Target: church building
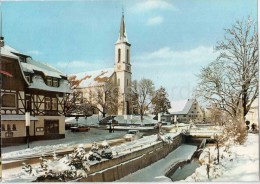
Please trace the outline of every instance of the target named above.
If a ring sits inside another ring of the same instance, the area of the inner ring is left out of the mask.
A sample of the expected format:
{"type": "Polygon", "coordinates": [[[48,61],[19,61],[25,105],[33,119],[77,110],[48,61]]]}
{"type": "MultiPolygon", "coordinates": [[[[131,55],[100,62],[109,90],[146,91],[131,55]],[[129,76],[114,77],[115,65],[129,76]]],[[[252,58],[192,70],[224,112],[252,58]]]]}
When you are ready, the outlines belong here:
{"type": "Polygon", "coordinates": [[[91,94],[92,103],[100,106],[96,100],[97,90],[102,88],[104,93],[106,93],[105,89],[107,84],[113,87],[113,91],[117,91],[117,99],[116,97],[117,105],[117,109],[115,113],[109,115],[125,115],[131,113],[131,83],[132,79],[131,64],[131,60],[130,53],[131,45],[128,40],[126,32],[125,22],[124,19],[124,15],[122,15],[120,26],[119,35],[118,39],[115,44],[115,52],[114,67],[112,68],[101,69],[96,71],[89,71],[81,73],[73,74],[69,76],[69,80],[73,82],[73,88],[81,92],[84,98],[89,99],[91,94]]]}

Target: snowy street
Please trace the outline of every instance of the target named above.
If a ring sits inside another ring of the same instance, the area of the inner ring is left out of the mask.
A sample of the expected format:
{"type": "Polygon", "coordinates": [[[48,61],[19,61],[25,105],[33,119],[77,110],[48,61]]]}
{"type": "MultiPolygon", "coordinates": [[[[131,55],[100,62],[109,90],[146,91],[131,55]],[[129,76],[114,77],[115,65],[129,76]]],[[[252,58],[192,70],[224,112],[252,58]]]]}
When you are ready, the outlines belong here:
{"type": "Polygon", "coordinates": [[[34,156],[40,156],[43,154],[50,154],[52,155],[54,151],[57,152],[60,150],[64,150],[71,149],[77,146],[77,144],[84,144],[106,140],[113,139],[121,138],[125,135],[126,131],[115,131],[114,133],[110,133],[106,130],[101,129],[91,128],[89,132],[76,132],[66,131],[66,134],[64,139],[47,140],[30,142],[30,148],[27,148],[27,144],[25,144],[17,146],[3,147],[2,150],[2,162],[4,163],[9,160],[14,160],[31,157],[34,156]]]}

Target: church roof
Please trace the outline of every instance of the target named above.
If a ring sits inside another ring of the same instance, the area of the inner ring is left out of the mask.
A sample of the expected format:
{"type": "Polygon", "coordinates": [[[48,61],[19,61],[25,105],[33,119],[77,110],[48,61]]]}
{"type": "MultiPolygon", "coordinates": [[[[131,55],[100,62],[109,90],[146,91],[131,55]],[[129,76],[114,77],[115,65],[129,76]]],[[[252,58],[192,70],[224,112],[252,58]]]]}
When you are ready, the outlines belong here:
{"type": "Polygon", "coordinates": [[[113,74],[114,72],[114,68],[108,68],[104,69],[85,72],[74,74],[69,75],[69,80],[73,81],[74,85],[74,87],[79,88],[84,88],[88,87],[99,86],[104,84],[104,82],[108,81],[113,74]]]}
{"type": "Polygon", "coordinates": [[[187,99],[183,100],[173,101],[171,103],[172,108],[170,110],[169,108],[169,113],[172,114],[188,114],[189,110],[191,109],[192,105],[195,101],[195,99],[187,99]]]}

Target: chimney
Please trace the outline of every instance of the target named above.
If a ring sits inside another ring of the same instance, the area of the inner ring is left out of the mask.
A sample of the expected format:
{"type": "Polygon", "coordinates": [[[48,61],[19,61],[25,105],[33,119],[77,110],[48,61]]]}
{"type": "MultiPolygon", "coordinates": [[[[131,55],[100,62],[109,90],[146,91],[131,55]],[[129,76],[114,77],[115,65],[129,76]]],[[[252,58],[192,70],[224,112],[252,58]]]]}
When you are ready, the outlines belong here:
{"type": "Polygon", "coordinates": [[[2,36],[0,36],[0,47],[3,47],[4,45],[4,37],[2,36]]]}

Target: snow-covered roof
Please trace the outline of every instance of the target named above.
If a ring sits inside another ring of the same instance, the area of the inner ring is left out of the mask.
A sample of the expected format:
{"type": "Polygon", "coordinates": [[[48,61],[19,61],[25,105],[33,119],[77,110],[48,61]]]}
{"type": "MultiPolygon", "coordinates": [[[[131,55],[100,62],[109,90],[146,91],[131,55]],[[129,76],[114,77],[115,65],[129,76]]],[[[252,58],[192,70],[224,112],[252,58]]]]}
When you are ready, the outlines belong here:
{"type": "Polygon", "coordinates": [[[28,83],[28,81],[26,81],[29,86],[28,88],[34,89],[38,89],[48,91],[53,91],[67,93],[71,93],[69,85],[70,86],[67,80],[61,78],[67,75],[65,75],[65,74],[53,67],[49,65],[48,64],[33,60],[30,56],[25,55],[18,51],[7,45],[5,45],[5,46],[1,48],[1,54],[6,55],[8,56],[19,60],[19,64],[23,72],[22,73],[24,76],[24,72],[33,73],[33,75],[36,71],[41,72],[46,76],[52,77],[59,78],[59,87],[55,87],[49,86],[46,85],[43,79],[40,75],[34,75],[33,77],[32,83],[28,83]],[[27,56],[26,61],[21,62],[19,59],[19,55],[27,56]]]}
{"type": "Polygon", "coordinates": [[[6,57],[15,58],[13,59],[17,59],[20,58],[11,52],[13,52],[20,53],[11,47],[7,45],[5,45],[0,49],[1,51],[1,55],[6,57]]]}
{"type": "Polygon", "coordinates": [[[29,58],[27,59],[27,63],[21,62],[22,67],[24,72],[34,73],[34,71],[38,71],[42,72],[45,76],[48,76],[57,78],[61,78],[61,76],[65,76],[65,75],[61,73],[61,72],[57,70],[52,67],[51,67],[46,64],[41,63],[33,60],[29,58]]]}
{"type": "Polygon", "coordinates": [[[108,68],[99,70],[93,71],[91,71],[74,74],[69,75],[69,78],[73,80],[73,81],[77,81],[77,88],[83,88],[95,86],[101,85],[105,82],[112,76],[114,72],[114,68],[108,68]]]}
{"type": "Polygon", "coordinates": [[[171,104],[172,108],[170,110],[169,108],[169,113],[172,114],[187,114],[192,106],[192,104],[196,101],[193,99],[186,99],[184,100],[172,101],[171,104]]]}
{"type": "Polygon", "coordinates": [[[32,80],[32,82],[28,88],[33,89],[38,89],[46,91],[60,92],[65,93],[71,93],[71,91],[69,87],[69,82],[67,80],[61,79],[60,80],[59,85],[60,83],[59,87],[54,87],[46,85],[46,84],[41,76],[37,75],[35,75],[32,80]]]}
{"type": "MultiPolygon", "coordinates": [[[[25,120],[25,115],[1,115],[1,120],[10,121],[18,121],[25,120]]],[[[30,116],[30,120],[32,121],[36,121],[39,119],[36,117],[30,116]]]]}
{"type": "MultiPolygon", "coordinates": [[[[33,60],[32,58],[28,56],[26,59],[26,63],[24,62],[20,62],[22,67],[22,70],[25,72],[34,73],[34,71],[39,71],[43,73],[44,73],[45,76],[55,77],[57,78],[61,78],[62,76],[66,76],[65,74],[53,67],[49,65],[48,64],[33,60]]],[[[1,55],[17,59],[19,58],[19,54],[22,55],[27,56],[24,54],[7,45],[3,45],[5,46],[1,48],[1,55]],[[16,55],[17,53],[18,55],[16,55]]]]}

